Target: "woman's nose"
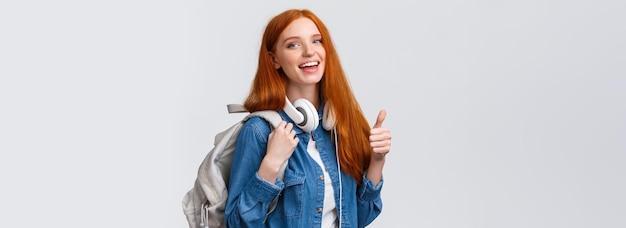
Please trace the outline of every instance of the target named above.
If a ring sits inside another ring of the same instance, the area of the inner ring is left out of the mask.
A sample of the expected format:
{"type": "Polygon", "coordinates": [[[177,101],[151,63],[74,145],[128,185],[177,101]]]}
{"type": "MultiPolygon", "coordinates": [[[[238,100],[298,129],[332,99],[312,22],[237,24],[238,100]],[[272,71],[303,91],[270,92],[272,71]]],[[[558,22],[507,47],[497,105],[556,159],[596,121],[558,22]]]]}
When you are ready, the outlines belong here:
{"type": "Polygon", "coordinates": [[[313,46],[309,44],[305,44],[303,47],[303,56],[307,57],[310,56],[314,55],[315,51],[313,46]]]}

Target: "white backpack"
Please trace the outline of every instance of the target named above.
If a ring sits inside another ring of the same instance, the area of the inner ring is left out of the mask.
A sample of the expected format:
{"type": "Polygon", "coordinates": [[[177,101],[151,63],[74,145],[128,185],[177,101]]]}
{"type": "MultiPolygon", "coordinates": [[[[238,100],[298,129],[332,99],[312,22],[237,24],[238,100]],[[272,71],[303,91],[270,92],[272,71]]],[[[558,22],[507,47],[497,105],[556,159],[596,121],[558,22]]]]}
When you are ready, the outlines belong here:
{"type": "MultiPolygon", "coordinates": [[[[243,119],[224,131],[219,133],[215,136],[214,147],[206,156],[200,166],[198,172],[193,188],[186,193],[182,201],[183,210],[190,228],[210,228],[225,227],[224,220],[224,214],[228,193],[228,185],[229,181],[231,164],[233,157],[239,132],[245,121],[254,116],[261,117],[270,123],[272,129],[276,127],[282,120],[281,116],[275,111],[258,111],[247,114],[243,119]]],[[[228,113],[238,113],[247,112],[242,105],[227,105],[228,113]]],[[[278,178],[282,179],[287,163],[284,163],[279,172],[278,178]]],[[[270,207],[268,214],[272,212],[276,205],[276,200],[270,207]]]]}

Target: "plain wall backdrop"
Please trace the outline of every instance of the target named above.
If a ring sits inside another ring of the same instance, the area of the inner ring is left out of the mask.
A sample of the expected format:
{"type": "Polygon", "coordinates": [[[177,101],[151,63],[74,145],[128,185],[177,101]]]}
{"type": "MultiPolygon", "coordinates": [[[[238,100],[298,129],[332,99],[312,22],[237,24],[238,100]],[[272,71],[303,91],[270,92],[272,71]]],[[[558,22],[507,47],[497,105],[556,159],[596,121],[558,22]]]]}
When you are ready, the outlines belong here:
{"type": "Polygon", "coordinates": [[[626,227],[626,10],[626,1],[493,1],[487,0],[403,1],[207,1],[141,0],[61,1],[2,1],[0,9],[0,227],[187,227],[180,201],[193,184],[199,164],[212,147],[213,137],[243,116],[226,112],[227,103],[241,103],[247,94],[256,66],[262,31],[271,17],[289,8],[311,8],[329,27],[344,67],[365,114],[373,125],[380,108],[389,112],[384,124],[392,130],[393,144],[384,170],[383,213],[370,227],[482,228],[626,227]]]}

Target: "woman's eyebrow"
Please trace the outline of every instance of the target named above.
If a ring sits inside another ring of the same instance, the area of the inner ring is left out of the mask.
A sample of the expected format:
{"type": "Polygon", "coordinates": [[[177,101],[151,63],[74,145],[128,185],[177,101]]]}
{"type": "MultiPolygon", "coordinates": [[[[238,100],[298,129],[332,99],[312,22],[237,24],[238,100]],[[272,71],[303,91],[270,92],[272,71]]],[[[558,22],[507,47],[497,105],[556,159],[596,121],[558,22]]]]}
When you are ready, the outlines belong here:
{"type": "Polygon", "coordinates": [[[297,39],[301,39],[300,38],[299,36],[293,36],[285,38],[282,42],[283,44],[291,40],[297,39]]]}

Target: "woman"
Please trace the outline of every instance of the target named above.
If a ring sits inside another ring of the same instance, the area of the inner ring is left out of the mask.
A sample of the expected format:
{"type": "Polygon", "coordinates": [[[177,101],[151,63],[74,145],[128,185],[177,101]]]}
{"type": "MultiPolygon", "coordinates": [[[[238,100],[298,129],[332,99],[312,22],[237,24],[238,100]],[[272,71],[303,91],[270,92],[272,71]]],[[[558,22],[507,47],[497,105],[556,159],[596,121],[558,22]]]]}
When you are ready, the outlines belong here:
{"type": "Polygon", "coordinates": [[[327,29],[320,19],[310,11],[293,9],[281,13],[270,20],[265,30],[260,51],[258,67],[250,93],[244,104],[248,111],[267,110],[278,110],[285,121],[274,129],[265,121],[257,117],[249,119],[241,129],[232,165],[225,216],[226,224],[230,227],[363,227],[369,224],[381,213],[382,205],[380,194],[383,182],[382,171],[386,154],[390,151],[391,138],[389,130],[381,126],[387,112],[381,109],[374,127],[370,128],[350,87],[327,29]],[[281,164],[288,162],[283,179],[277,178],[281,164]],[[297,118],[291,115],[296,105],[306,114],[297,118]],[[301,127],[294,119],[303,118],[308,123],[301,127]],[[269,203],[276,199],[277,205],[274,210],[269,203]]]}

